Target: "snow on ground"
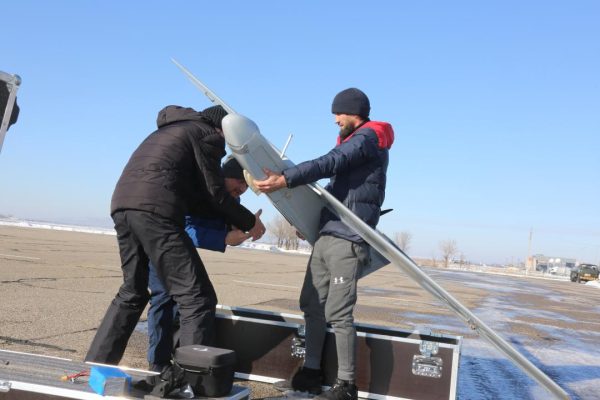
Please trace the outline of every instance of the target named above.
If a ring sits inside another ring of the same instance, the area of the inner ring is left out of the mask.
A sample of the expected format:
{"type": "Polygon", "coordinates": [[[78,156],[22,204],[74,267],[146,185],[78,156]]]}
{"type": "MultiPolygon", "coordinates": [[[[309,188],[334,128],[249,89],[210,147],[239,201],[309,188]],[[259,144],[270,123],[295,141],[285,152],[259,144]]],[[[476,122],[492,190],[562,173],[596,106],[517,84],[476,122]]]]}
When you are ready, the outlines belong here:
{"type": "MultiPolygon", "coordinates": [[[[521,308],[516,304],[501,303],[492,300],[473,311],[485,321],[493,321],[493,328],[504,338],[510,337],[510,344],[564,388],[573,394],[577,393],[577,398],[591,399],[600,397],[597,387],[600,383],[600,349],[594,343],[600,343],[600,332],[584,331],[574,331],[538,323],[532,324],[536,329],[545,333],[544,338],[533,339],[518,334],[510,330],[511,321],[521,318],[525,318],[531,313],[530,309],[521,308]]],[[[469,383],[481,384],[482,378],[487,377],[493,380],[487,390],[490,399],[548,399],[548,393],[533,381],[527,377],[481,338],[477,337],[464,341],[462,366],[467,364],[467,372],[460,375],[459,389],[461,393],[473,393],[469,388],[469,383]]],[[[562,315],[545,312],[544,318],[565,319],[562,315]]],[[[542,316],[537,311],[535,317],[542,316]]]]}
{"type": "Polygon", "coordinates": [[[586,284],[586,285],[594,287],[600,288],[600,280],[596,280],[594,281],[588,281],[586,284]]]}
{"type": "Polygon", "coordinates": [[[310,254],[310,249],[301,248],[297,250],[288,250],[279,248],[275,245],[268,243],[246,241],[237,247],[248,249],[274,252],[292,254],[302,254],[306,255],[310,254]]]}
{"type": "MultiPolygon", "coordinates": [[[[497,275],[475,274],[465,272],[436,270],[432,274],[442,279],[460,281],[466,286],[487,290],[490,295],[483,304],[471,311],[505,339],[510,337],[509,343],[569,393],[573,399],[600,399],[600,329],[592,330],[561,328],[559,322],[573,325],[579,321],[563,313],[536,309],[518,302],[519,296],[532,290],[526,279],[505,281],[497,275]],[[539,333],[534,336],[521,334],[511,328],[514,321],[529,321],[528,326],[539,333]]],[[[530,399],[543,400],[553,398],[547,391],[530,378],[481,337],[473,335],[469,328],[457,318],[432,316],[429,327],[448,331],[464,336],[460,366],[458,393],[460,399],[530,399]]],[[[567,299],[565,295],[536,287],[536,295],[559,304],[567,299]]],[[[588,324],[600,328],[600,319],[597,313],[587,317],[588,324]]]]}
{"type": "Polygon", "coordinates": [[[116,235],[114,229],[69,225],[60,224],[49,222],[22,220],[8,217],[10,218],[0,218],[0,225],[32,228],[56,230],[76,232],[100,234],[112,235],[116,235]]]}

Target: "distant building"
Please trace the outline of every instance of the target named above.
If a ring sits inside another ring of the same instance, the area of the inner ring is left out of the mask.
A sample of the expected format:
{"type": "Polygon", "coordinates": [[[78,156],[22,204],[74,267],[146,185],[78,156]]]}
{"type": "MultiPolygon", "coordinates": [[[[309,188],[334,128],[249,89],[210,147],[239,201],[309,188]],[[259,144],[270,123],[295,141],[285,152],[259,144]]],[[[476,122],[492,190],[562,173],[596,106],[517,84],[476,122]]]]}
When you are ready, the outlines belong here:
{"type": "Polygon", "coordinates": [[[531,257],[531,261],[532,269],[536,271],[547,272],[555,272],[558,270],[570,270],[576,266],[576,260],[571,258],[560,257],[550,256],[546,256],[542,254],[537,254],[531,257]]]}

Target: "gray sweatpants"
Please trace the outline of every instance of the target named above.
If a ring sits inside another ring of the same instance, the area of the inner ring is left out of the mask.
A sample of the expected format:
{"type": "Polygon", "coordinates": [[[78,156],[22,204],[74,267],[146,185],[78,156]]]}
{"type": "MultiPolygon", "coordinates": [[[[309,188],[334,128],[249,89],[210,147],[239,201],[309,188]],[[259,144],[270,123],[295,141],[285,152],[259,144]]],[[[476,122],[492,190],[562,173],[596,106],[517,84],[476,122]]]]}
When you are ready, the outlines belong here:
{"type": "Polygon", "coordinates": [[[331,236],[321,236],[315,243],[308,265],[300,298],[300,307],[304,314],[306,325],[306,355],[304,363],[304,367],[320,369],[321,356],[326,333],[326,324],[330,323],[334,327],[338,360],[338,379],[351,380],[355,379],[356,331],[354,325],[353,311],[357,298],[357,279],[361,270],[369,261],[369,252],[367,243],[356,243],[331,236]]]}

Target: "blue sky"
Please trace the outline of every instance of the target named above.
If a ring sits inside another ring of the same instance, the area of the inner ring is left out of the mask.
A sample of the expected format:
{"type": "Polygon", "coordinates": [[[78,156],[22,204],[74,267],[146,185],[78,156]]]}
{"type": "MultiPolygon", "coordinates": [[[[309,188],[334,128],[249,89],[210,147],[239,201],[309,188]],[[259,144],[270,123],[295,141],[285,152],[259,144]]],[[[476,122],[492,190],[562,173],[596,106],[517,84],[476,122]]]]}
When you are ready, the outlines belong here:
{"type": "MultiPolygon", "coordinates": [[[[389,121],[395,127],[396,141],[392,150],[385,207],[395,211],[383,217],[378,229],[390,234],[408,230],[412,235],[411,256],[440,256],[439,243],[452,238],[466,257],[474,261],[505,262],[523,260],[527,254],[529,231],[533,227],[532,252],[596,262],[600,261],[599,165],[600,123],[600,6],[598,2],[527,1],[452,2],[358,1],[278,1],[162,2],[20,1],[3,4],[1,71],[18,74],[24,79],[19,92],[20,120],[8,133],[0,157],[0,215],[109,226],[109,202],[115,184],[132,151],[155,127],[156,114],[164,105],[177,104],[201,109],[210,105],[169,60],[179,60],[238,111],[253,119],[267,138],[281,148],[290,132],[295,134],[287,155],[297,163],[324,154],[334,145],[337,133],[329,107],[334,94],[348,87],[359,87],[371,97],[372,119],[389,121]]],[[[242,200],[252,209],[263,207],[266,222],[277,214],[265,197],[246,194],[242,200]]]]}

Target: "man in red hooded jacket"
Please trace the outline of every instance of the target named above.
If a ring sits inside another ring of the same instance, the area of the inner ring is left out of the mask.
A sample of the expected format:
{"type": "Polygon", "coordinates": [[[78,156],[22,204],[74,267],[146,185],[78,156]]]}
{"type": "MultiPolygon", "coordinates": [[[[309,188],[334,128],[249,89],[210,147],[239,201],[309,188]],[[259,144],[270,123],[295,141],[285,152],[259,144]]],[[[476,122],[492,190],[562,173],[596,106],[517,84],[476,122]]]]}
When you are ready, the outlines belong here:
{"type": "MultiPolygon", "coordinates": [[[[338,371],[337,380],[330,390],[319,395],[316,399],[339,400],[357,400],[357,389],[355,383],[356,331],[354,325],[353,312],[357,297],[357,280],[362,268],[369,264],[369,245],[357,234],[344,224],[325,207],[321,214],[319,235],[310,258],[300,298],[300,307],[304,313],[306,324],[306,354],[303,367],[296,372],[291,381],[277,385],[281,389],[292,389],[317,394],[321,393],[321,356],[328,322],[332,325],[335,332],[338,360],[338,371]]],[[[370,226],[375,227],[379,219],[385,195],[386,177],[389,156],[388,152],[394,140],[394,134],[390,123],[369,121],[370,103],[368,98],[360,89],[350,88],[336,94],[332,104],[332,112],[335,116],[335,122],[340,128],[337,145],[325,155],[284,170],[279,174],[267,170],[267,179],[254,182],[260,190],[267,193],[286,187],[291,188],[330,177],[327,190],[370,226]]]]}

